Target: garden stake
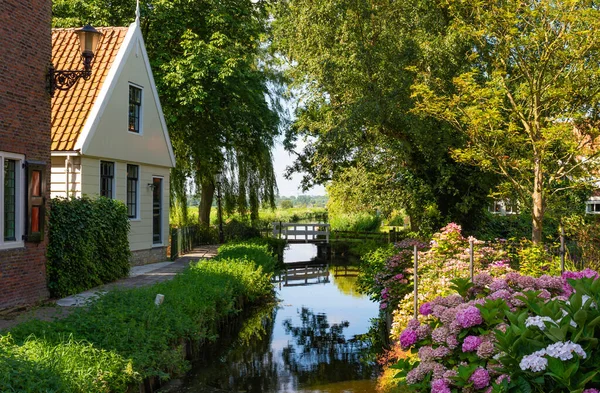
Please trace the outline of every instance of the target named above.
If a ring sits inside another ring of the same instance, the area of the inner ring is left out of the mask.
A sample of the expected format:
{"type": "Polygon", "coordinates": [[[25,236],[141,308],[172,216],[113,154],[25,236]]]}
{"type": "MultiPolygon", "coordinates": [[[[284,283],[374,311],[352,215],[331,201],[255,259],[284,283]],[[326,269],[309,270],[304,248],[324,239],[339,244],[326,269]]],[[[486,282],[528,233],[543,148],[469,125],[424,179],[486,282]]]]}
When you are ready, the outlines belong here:
{"type": "Polygon", "coordinates": [[[560,261],[561,273],[562,275],[565,271],[565,234],[564,227],[561,222],[560,229],[561,229],[560,240],[560,261]]]}
{"type": "Polygon", "coordinates": [[[418,273],[417,275],[418,267],[418,255],[417,246],[415,243],[414,248],[414,318],[416,319],[418,316],[418,273]]]}
{"type": "Polygon", "coordinates": [[[472,284],[474,280],[474,244],[473,240],[470,240],[470,277],[472,284]]]}

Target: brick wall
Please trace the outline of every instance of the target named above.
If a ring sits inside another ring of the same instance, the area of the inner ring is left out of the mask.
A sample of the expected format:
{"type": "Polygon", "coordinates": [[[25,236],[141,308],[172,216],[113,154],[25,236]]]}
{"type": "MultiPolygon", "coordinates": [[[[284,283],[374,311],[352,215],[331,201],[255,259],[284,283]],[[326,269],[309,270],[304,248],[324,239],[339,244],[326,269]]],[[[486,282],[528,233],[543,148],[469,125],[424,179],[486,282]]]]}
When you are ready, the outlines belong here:
{"type": "MultiPolygon", "coordinates": [[[[45,74],[51,58],[51,0],[0,0],[0,151],[24,154],[26,160],[40,161],[47,164],[47,186],[46,195],[50,196],[50,97],[46,91],[45,74]]],[[[42,300],[48,297],[45,264],[46,238],[42,243],[25,243],[25,247],[12,250],[0,250],[0,309],[42,300]]]]}

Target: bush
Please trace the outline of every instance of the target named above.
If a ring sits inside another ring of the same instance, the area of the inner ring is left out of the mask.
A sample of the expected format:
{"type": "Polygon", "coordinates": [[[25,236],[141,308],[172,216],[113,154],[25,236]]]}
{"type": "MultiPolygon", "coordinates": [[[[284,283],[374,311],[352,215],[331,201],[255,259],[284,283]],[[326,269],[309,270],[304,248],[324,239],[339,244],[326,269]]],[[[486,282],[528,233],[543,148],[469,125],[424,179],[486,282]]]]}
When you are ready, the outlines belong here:
{"type": "Polygon", "coordinates": [[[268,273],[272,273],[276,270],[277,261],[271,249],[268,244],[261,244],[260,241],[247,241],[245,242],[240,242],[228,243],[219,247],[218,254],[214,259],[215,261],[236,259],[248,261],[254,263],[257,267],[261,267],[264,272],[268,273]]]}
{"type": "Polygon", "coordinates": [[[380,215],[364,213],[358,213],[356,214],[342,214],[334,215],[330,214],[329,219],[332,230],[351,231],[372,232],[376,232],[381,228],[382,218],[380,215]]]}
{"type": "Polygon", "coordinates": [[[51,295],[55,297],[62,297],[81,292],[99,285],[127,276],[129,272],[129,258],[130,254],[128,237],[130,224],[128,219],[126,206],[122,202],[101,197],[93,200],[85,197],[76,199],[52,199],[50,203],[49,226],[49,243],[47,249],[47,265],[48,285],[51,295]]]}
{"type": "Polygon", "coordinates": [[[593,285],[591,280],[579,282],[566,279],[598,276],[594,271],[579,273],[567,273],[562,277],[543,276],[536,278],[512,272],[501,278],[495,279],[485,273],[476,276],[472,284],[468,279],[453,280],[453,287],[458,294],[438,298],[419,307],[423,324],[418,320],[412,320],[400,335],[400,345],[419,357],[420,363],[402,359],[396,367],[403,369],[400,375],[410,387],[419,392],[449,392],[459,391],[482,392],[581,392],[587,387],[600,387],[597,368],[596,341],[593,330],[600,320],[600,312],[593,309],[599,296],[600,282],[593,285]],[[564,297],[573,293],[573,286],[577,292],[566,302],[564,297]],[[583,295],[592,300],[587,302],[583,295]]]}
{"type": "Polygon", "coordinates": [[[239,313],[244,306],[273,299],[273,287],[263,269],[245,259],[234,259],[230,257],[195,264],[172,280],[149,287],[112,291],[93,302],[88,307],[77,309],[65,319],[53,322],[33,321],[16,326],[7,336],[0,336],[0,391],[23,391],[36,392],[57,391],[69,393],[120,392],[128,391],[126,386],[140,382],[142,378],[155,376],[165,380],[172,374],[179,374],[189,370],[189,363],[182,357],[182,344],[187,340],[196,343],[216,340],[220,324],[239,313]],[[157,292],[165,295],[163,304],[158,307],[153,303],[157,292]]]}

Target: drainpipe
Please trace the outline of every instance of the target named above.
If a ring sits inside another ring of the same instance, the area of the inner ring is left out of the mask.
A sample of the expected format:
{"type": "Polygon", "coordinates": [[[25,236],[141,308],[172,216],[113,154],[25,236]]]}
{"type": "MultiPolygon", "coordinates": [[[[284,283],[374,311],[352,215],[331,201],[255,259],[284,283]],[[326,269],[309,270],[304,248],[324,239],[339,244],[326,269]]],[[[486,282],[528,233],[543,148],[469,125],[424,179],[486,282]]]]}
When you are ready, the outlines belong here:
{"type": "Polygon", "coordinates": [[[65,165],[65,191],[66,197],[68,200],[69,196],[69,168],[71,163],[69,154],[66,156],[65,165]]]}

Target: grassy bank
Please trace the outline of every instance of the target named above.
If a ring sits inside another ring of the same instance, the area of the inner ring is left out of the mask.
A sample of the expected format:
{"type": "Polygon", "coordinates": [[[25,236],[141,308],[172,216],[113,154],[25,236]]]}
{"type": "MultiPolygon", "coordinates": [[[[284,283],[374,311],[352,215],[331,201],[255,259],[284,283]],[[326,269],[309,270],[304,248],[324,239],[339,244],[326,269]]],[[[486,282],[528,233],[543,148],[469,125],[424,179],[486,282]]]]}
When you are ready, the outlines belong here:
{"type": "Polygon", "coordinates": [[[43,392],[121,392],[149,377],[167,378],[171,375],[185,372],[189,366],[182,353],[186,341],[201,343],[217,339],[219,325],[239,312],[246,306],[271,299],[274,293],[269,278],[275,262],[265,246],[252,246],[253,254],[238,251],[248,244],[226,245],[223,254],[214,260],[195,264],[172,280],[149,287],[110,292],[86,308],[79,309],[63,320],[52,322],[33,321],[19,326],[0,336],[0,391],[43,392]],[[165,295],[164,304],[155,307],[154,300],[157,293],[165,295]]]}

